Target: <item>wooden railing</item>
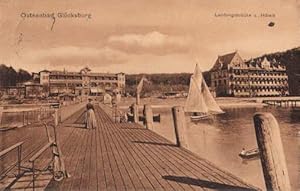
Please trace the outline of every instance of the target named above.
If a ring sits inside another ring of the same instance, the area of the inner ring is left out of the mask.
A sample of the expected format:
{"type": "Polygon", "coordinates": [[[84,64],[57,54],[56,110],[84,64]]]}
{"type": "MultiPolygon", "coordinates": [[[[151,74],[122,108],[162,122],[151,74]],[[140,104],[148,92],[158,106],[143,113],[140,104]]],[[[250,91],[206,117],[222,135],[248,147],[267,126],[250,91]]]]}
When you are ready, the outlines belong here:
{"type": "Polygon", "coordinates": [[[39,122],[42,120],[48,119],[50,118],[52,113],[54,113],[54,109],[50,108],[44,108],[24,109],[10,109],[4,110],[0,108],[0,130],[5,130],[17,127],[22,127],[39,122]]]}
{"type": "Polygon", "coordinates": [[[16,176],[20,176],[21,172],[21,161],[22,155],[21,157],[22,153],[22,146],[24,142],[19,142],[6,149],[0,152],[0,159],[4,158],[6,155],[16,149],[17,149],[17,163],[11,166],[7,169],[3,169],[3,172],[0,172],[0,180],[1,178],[1,177],[5,175],[9,172],[16,166],[18,167],[18,175],[16,176]]]}
{"type": "MultiPolygon", "coordinates": [[[[31,166],[32,172],[32,177],[33,191],[35,188],[35,183],[36,175],[35,162],[46,150],[51,148],[54,144],[54,142],[49,142],[33,155],[29,160],[29,163],[30,161],[32,168],[31,166]]],[[[52,162],[53,160],[53,156],[51,161],[52,162]]]]}

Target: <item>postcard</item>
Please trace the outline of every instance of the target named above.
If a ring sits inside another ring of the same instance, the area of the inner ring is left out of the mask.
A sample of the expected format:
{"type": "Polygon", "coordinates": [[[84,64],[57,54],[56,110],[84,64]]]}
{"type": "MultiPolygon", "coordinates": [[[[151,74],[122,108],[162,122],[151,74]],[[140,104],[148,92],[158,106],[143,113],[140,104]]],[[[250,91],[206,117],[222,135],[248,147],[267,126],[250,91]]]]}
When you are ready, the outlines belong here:
{"type": "Polygon", "coordinates": [[[36,0],[0,0],[0,190],[179,190],[299,190],[300,149],[300,0],[294,0],[213,0],[157,0],[153,1],[139,0],[89,0],[40,1],[36,0]]]}

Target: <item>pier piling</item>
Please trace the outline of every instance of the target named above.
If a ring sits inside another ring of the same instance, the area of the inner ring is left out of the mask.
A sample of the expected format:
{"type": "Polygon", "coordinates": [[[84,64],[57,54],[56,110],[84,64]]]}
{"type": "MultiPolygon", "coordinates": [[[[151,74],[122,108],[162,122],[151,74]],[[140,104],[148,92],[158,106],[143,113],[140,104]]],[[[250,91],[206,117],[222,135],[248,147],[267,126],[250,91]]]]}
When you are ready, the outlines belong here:
{"type": "Polygon", "coordinates": [[[133,110],[134,119],[134,123],[138,123],[139,118],[138,115],[139,115],[138,112],[138,106],[135,102],[132,106],[133,110]]]}
{"type": "Polygon", "coordinates": [[[140,94],[138,92],[136,95],[136,104],[139,105],[140,103],[140,94]]]}
{"type": "Polygon", "coordinates": [[[153,114],[152,110],[151,105],[145,104],[144,107],[144,113],[146,128],[149,129],[153,129],[153,114]]]}
{"type": "Polygon", "coordinates": [[[186,148],[188,147],[187,143],[186,128],[185,117],[183,107],[179,106],[176,106],[172,108],[172,112],[174,125],[174,128],[176,140],[176,144],[178,147],[182,147],[181,146],[186,148]]]}
{"type": "Polygon", "coordinates": [[[254,120],[256,136],[258,146],[261,158],[261,162],[266,186],[267,190],[273,190],[280,191],[291,190],[289,178],[281,139],[279,126],[274,116],[270,113],[256,113],[254,116],[254,120]]]}

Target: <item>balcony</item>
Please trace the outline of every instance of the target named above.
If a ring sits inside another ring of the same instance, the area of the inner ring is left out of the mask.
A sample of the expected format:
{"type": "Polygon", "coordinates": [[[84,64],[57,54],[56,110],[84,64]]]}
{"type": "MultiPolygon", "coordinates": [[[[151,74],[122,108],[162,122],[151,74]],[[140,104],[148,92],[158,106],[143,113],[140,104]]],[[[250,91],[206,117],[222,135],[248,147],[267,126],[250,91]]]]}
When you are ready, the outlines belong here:
{"type": "Polygon", "coordinates": [[[52,83],[59,83],[57,82],[62,83],[75,83],[82,82],[82,80],[80,79],[50,79],[50,83],[54,82],[52,83]]]}

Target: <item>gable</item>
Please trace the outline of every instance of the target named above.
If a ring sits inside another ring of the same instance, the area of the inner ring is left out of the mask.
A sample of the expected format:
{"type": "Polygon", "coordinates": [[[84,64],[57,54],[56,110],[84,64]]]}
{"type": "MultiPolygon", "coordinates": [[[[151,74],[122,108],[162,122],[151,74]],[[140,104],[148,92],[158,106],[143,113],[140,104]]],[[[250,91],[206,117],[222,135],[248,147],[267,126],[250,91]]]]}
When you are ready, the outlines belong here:
{"type": "Polygon", "coordinates": [[[243,60],[237,52],[233,52],[222,56],[218,56],[218,58],[215,63],[211,70],[212,71],[220,70],[223,69],[227,69],[231,66],[232,67],[244,67],[245,65],[244,61],[243,60]]]}
{"type": "Polygon", "coordinates": [[[232,58],[229,64],[228,65],[228,66],[237,67],[243,67],[245,64],[243,60],[237,52],[232,58]]]}

